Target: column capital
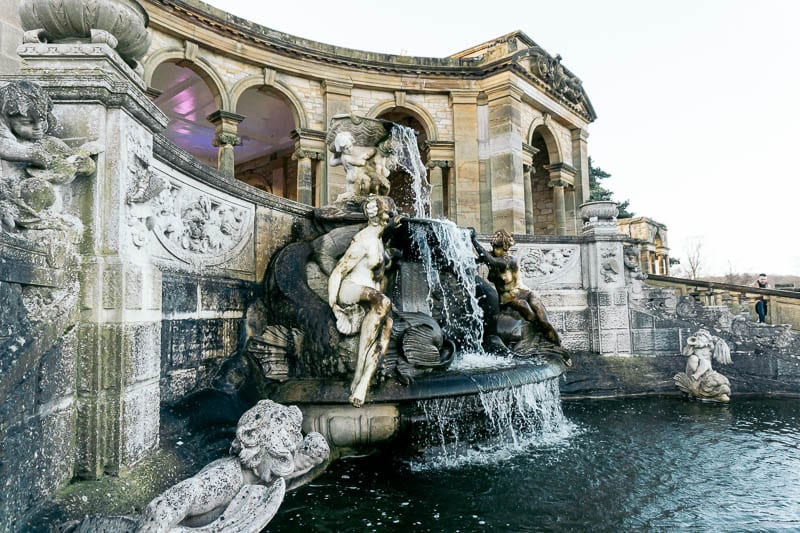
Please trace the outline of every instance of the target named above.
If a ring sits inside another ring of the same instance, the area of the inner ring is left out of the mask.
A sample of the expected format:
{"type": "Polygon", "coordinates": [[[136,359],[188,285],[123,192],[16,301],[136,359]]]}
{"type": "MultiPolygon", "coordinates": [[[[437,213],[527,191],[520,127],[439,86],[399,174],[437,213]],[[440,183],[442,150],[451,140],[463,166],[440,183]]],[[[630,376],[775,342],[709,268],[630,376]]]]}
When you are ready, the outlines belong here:
{"type": "Polygon", "coordinates": [[[212,145],[216,147],[223,146],[238,146],[242,145],[242,139],[237,135],[232,133],[226,132],[221,132],[216,135],[212,141],[212,145]]]}
{"type": "Polygon", "coordinates": [[[486,93],[489,104],[490,103],[501,98],[509,97],[519,102],[521,102],[524,92],[522,89],[509,83],[499,85],[486,89],[486,93]]]}
{"type": "Polygon", "coordinates": [[[563,181],[571,185],[574,183],[574,179],[577,173],[575,168],[568,164],[563,162],[560,162],[549,165],[545,165],[544,168],[547,171],[551,181],[563,181]]]}
{"type": "Polygon", "coordinates": [[[450,168],[454,165],[452,161],[444,160],[431,160],[427,162],[426,167],[430,169],[435,167],[442,168],[450,168]]]}
{"type": "Polygon", "coordinates": [[[449,97],[451,105],[466,104],[476,105],[478,96],[481,91],[475,90],[455,89],[450,91],[449,97]]]}
{"type": "Polygon", "coordinates": [[[246,117],[242,115],[220,109],[208,115],[206,119],[216,125],[225,124],[230,124],[237,125],[245,119],[246,117]]]}
{"type": "Polygon", "coordinates": [[[577,128],[570,130],[571,136],[572,141],[580,141],[587,142],[589,135],[588,131],[584,129],[577,128]]]}
{"type": "Polygon", "coordinates": [[[350,96],[353,88],[353,83],[345,80],[329,80],[327,79],[322,81],[322,86],[324,94],[333,94],[345,96],[350,96]]]}

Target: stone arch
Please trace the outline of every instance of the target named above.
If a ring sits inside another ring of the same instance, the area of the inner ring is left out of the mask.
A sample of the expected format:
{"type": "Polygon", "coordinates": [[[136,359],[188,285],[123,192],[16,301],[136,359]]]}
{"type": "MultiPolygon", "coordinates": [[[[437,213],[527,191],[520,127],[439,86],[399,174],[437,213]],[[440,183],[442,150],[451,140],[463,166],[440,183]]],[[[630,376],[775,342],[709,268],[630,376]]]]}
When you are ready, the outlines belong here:
{"type": "Polygon", "coordinates": [[[563,158],[559,137],[554,134],[546,119],[542,117],[535,118],[528,129],[527,140],[529,144],[533,145],[533,138],[534,134],[541,134],[547,148],[549,164],[561,163],[563,158]]]}
{"type": "Polygon", "coordinates": [[[377,118],[379,115],[394,111],[401,112],[405,112],[414,117],[424,128],[427,140],[434,141],[438,140],[438,133],[434,119],[427,110],[420,106],[411,103],[407,101],[398,106],[395,100],[387,100],[372,107],[368,112],[366,116],[372,118],[377,118]]]}
{"type": "MultiPolygon", "coordinates": [[[[406,104],[398,106],[395,102],[391,101],[374,106],[369,113],[369,118],[379,118],[391,121],[410,128],[417,132],[416,142],[422,161],[423,167],[428,164],[427,142],[430,138],[431,132],[435,133],[435,127],[427,113],[421,114],[418,107],[414,106],[417,110],[413,109],[406,104]]],[[[424,191],[419,190],[414,177],[401,168],[396,168],[390,174],[388,178],[390,185],[389,197],[393,198],[399,210],[406,213],[415,213],[418,197],[424,191]]],[[[424,183],[426,176],[421,176],[424,183]]]]}
{"type": "Polygon", "coordinates": [[[237,83],[231,91],[235,107],[234,113],[242,118],[237,131],[243,143],[236,148],[235,177],[244,182],[273,194],[293,200],[309,203],[314,199],[315,176],[300,168],[301,162],[295,157],[297,133],[305,126],[303,109],[296,100],[287,96],[285,86],[265,82],[263,77],[252,76],[237,83]],[[311,180],[309,192],[306,181],[302,177],[304,173],[311,180]]]}
{"type": "Polygon", "coordinates": [[[147,58],[144,64],[144,82],[151,87],[153,75],[158,67],[165,63],[171,62],[192,70],[206,82],[215,98],[219,110],[232,111],[230,97],[224,82],[212,64],[202,57],[198,56],[194,60],[190,60],[185,57],[185,50],[180,48],[168,48],[157,52],[147,58]]]}
{"type": "Polygon", "coordinates": [[[547,120],[541,118],[532,122],[528,137],[528,143],[537,151],[532,155],[531,174],[525,178],[530,180],[531,200],[527,208],[531,211],[525,216],[532,221],[533,234],[540,235],[556,235],[558,231],[556,212],[563,207],[563,194],[559,203],[555,195],[555,189],[551,180],[552,165],[559,165],[562,161],[561,151],[558,138],[551,129],[547,120]]]}
{"type": "Polygon", "coordinates": [[[276,80],[271,83],[265,83],[264,76],[250,76],[236,82],[230,91],[230,98],[234,111],[243,93],[250,88],[263,86],[271,89],[278,93],[290,103],[290,109],[294,116],[296,127],[304,129],[308,127],[308,120],[306,112],[301,100],[297,96],[291,88],[283,82],[276,80]]]}

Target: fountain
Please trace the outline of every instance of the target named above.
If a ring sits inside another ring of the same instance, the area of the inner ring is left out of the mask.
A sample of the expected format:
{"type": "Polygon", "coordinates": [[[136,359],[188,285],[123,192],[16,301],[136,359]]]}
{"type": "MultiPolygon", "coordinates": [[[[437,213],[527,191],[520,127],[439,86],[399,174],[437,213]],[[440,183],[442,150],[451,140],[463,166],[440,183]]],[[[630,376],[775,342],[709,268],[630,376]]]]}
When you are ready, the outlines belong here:
{"type": "Polygon", "coordinates": [[[462,397],[523,386],[559,377],[568,358],[541,305],[513,274],[518,268],[505,247],[489,254],[478,241],[474,231],[457,227],[452,221],[427,219],[427,182],[412,131],[395,124],[361,117],[336,116],[327,137],[332,162],[345,167],[347,188],[334,204],[315,210],[313,230],[275,254],[266,272],[266,299],[255,303],[248,312],[248,341],[244,352],[259,366],[247,386],[249,396],[299,405],[305,415],[304,430],[321,432],[339,450],[366,449],[394,440],[419,410],[419,403],[435,398],[462,397]],[[398,199],[418,210],[411,214],[398,213],[384,181],[390,169],[405,168],[413,182],[414,200],[398,199]],[[478,275],[481,262],[489,265],[489,281],[478,275]],[[483,363],[477,367],[469,362],[478,359],[483,363]]]}

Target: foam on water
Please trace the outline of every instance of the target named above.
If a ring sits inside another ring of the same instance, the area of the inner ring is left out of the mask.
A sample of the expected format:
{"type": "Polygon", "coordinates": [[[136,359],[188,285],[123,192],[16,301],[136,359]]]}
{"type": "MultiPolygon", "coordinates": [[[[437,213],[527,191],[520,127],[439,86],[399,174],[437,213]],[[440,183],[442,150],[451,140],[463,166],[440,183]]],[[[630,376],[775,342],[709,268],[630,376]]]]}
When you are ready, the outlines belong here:
{"type": "Polygon", "coordinates": [[[419,402],[425,417],[425,425],[431,428],[430,447],[424,451],[422,460],[411,462],[411,469],[418,470],[457,467],[468,464],[493,464],[519,454],[523,450],[540,446],[550,446],[564,441],[573,434],[575,426],[563,417],[557,379],[549,379],[542,382],[481,393],[473,397],[441,398],[419,402]],[[466,413],[476,413],[477,421],[466,420],[466,413]]]}

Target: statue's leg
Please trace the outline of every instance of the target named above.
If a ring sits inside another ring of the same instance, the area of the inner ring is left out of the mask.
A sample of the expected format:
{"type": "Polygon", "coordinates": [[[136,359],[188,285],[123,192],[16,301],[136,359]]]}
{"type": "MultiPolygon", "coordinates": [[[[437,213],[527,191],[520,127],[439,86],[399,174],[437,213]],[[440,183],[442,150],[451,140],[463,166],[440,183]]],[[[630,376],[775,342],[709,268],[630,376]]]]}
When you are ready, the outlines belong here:
{"type": "Polygon", "coordinates": [[[386,323],[391,324],[391,320],[388,316],[391,308],[391,303],[388,297],[373,289],[366,289],[365,292],[369,294],[370,309],[362,322],[357,367],[351,387],[350,401],[354,406],[359,407],[364,403],[370,382],[377,366],[378,359],[385,351],[388,343],[391,325],[388,329],[388,333],[380,330],[386,323]]]}
{"type": "Polygon", "coordinates": [[[550,322],[543,304],[531,293],[527,297],[528,302],[527,302],[540,325],[547,339],[559,346],[561,345],[561,341],[557,332],[550,322]]]}

